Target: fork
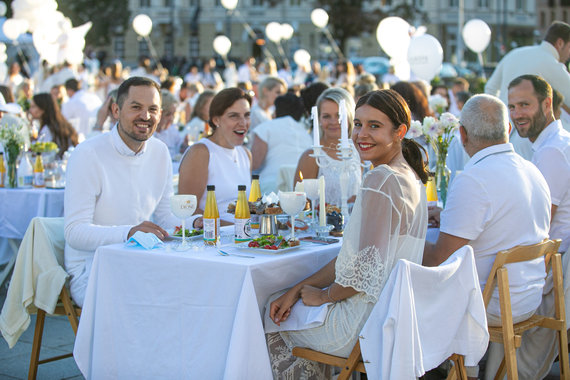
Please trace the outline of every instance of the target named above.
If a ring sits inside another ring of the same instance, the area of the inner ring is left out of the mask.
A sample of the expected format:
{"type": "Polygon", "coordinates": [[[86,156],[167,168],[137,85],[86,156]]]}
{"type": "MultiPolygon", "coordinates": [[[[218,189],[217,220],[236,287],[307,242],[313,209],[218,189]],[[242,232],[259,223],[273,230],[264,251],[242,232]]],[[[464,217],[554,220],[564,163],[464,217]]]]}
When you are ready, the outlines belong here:
{"type": "Polygon", "coordinates": [[[220,250],[222,249],[217,249],[218,253],[223,256],[235,256],[245,258],[256,258],[253,256],[243,255],[234,253],[230,253],[220,250]]]}

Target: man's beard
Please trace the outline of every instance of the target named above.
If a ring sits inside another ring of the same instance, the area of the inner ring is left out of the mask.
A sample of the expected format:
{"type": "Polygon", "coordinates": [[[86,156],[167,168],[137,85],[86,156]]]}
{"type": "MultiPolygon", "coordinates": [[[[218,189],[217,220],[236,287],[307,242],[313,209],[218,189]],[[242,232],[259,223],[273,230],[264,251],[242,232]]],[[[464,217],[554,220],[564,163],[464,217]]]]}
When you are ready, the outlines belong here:
{"type": "Polygon", "coordinates": [[[546,117],[541,107],[537,111],[530,120],[529,125],[527,131],[523,134],[518,127],[518,123],[514,123],[517,128],[517,131],[521,137],[525,137],[530,139],[534,142],[539,135],[546,126],[546,117]]]}

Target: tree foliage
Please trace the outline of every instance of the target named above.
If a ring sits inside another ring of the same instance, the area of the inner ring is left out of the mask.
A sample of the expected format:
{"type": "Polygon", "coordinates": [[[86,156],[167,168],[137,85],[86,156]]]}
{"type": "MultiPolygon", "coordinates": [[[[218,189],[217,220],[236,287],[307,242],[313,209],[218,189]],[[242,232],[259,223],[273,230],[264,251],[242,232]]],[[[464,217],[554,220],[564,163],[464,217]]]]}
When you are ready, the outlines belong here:
{"type": "Polygon", "coordinates": [[[126,30],[129,20],[128,1],[118,0],[58,0],[58,9],[67,17],[71,19],[73,26],[77,26],[90,21],[94,24],[86,37],[86,44],[94,46],[101,46],[109,44],[115,29],[120,28],[126,30]]]}

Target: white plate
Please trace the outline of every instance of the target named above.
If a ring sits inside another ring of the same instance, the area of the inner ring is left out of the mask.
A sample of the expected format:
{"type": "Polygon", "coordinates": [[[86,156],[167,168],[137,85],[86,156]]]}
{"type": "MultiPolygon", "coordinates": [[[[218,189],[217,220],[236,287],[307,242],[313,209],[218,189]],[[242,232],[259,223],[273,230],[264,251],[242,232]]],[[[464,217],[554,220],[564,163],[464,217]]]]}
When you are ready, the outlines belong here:
{"type": "MultiPolygon", "coordinates": [[[[187,235],[187,240],[191,240],[191,241],[203,239],[203,233],[201,234],[189,237],[187,235]]],[[[173,235],[173,231],[168,231],[170,236],[170,239],[174,240],[178,240],[182,241],[182,236],[175,236],[173,235]]]]}
{"type": "Polygon", "coordinates": [[[301,248],[304,244],[302,243],[299,245],[292,247],[285,248],[276,250],[271,250],[269,249],[248,247],[249,242],[245,242],[243,243],[237,244],[235,247],[243,251],[259,253],[270,254],[280,254],[292,251],[301,248]]]}

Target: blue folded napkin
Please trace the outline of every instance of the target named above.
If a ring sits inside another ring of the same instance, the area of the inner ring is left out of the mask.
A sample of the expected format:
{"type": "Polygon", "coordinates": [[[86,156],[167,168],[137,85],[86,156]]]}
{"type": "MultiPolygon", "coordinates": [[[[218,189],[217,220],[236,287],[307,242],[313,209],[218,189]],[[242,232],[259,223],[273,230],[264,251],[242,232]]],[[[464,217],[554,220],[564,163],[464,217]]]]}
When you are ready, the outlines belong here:
{"type": "Polygon", "coordinates": [[[130,237],[126,243],[127,245],[136,246],[140,246],[148,250],[159,247],[165,245],[155,234],[151,233],[146,233],[141,231],[137,231],[130,237]]]}

